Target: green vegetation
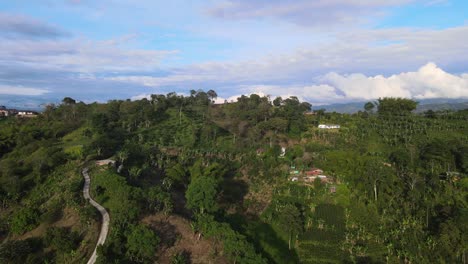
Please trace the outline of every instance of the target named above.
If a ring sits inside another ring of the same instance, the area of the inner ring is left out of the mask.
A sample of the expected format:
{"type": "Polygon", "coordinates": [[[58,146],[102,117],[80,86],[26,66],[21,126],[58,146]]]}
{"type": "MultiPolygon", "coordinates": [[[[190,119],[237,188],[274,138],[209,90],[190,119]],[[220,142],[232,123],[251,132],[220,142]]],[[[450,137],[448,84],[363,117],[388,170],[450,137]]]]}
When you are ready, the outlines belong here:
{"type": "Polygon", "coordinates": [[[146,260],[150,261],[154,254],[155,249],[159,242],[159,238],[155,235],[153,231],[142,225],[139,225],[132,227],[127,238],[127,246],[126,244],[128,254],[130,259],[137,262],[143,262],[146,260]]]}
{"type": "Polygon", "coordinates": [[[81,169],[87,167],[91,176],[91,196],[108,210],[111,216],[110,231],[105,244],[98,248],[98,263],[151,263],[156,262],[189,263],[216,260],[233,263],[464,263],[467,251],[468,131],[468,111],[428,111],[422,114],[413,114],[418,102],[400,98],[384,98],[364,104],[362,112],[351,115],[319,111],[309,116],[311,105],[294,97],[271,99],[254,95],[240,97],[236,103],[212,104],[217,92],[198,90],[185,97],[172,93],[135,101],[112,100],[105,104],[85,104],[68,97],[58,106],[49,105],[38,118],[25,119],[7,118],[0,121],[0,263],[85,263],[94,249],[100,221],[99,214],[83,198],[81,169]],[[205,252],[192,252],[195,248],[184,245],[174,225],[147,220],[155,216],[170,219],[175,214],[191,224],[188,237],[196,237],[196,243],[206,243],[205,252]],[[115,166],[96,166],[94,161],[109,158],[116,160],[115,166]],[[341,129],[319,129],[318,124],[339,124],[341,129]],[[312,168],[322,168],[325,179],[313,173],[312,168]]]}
{"type": "Polygon", "coordinates": [[[65,253],[70,252],[78,247],[80,240],[79,234],[75,231],[71,232],[65,228],[60,228],[54,227],[47,230],[44,240],[46,244],[60,252],[65,253]]]}
{"type": "Polygon", "coordinates": [[[186,203],[187,208],[192,209],[198,213],[203,214],[207,212],[212,213],[217,210],[217,205],[215,200],[217,193],[216,191],[217,183],[215,178],[205,176],[201,176],[192,180],[190,184],[187,189],[186,193],[187,205],[186,203]]]}

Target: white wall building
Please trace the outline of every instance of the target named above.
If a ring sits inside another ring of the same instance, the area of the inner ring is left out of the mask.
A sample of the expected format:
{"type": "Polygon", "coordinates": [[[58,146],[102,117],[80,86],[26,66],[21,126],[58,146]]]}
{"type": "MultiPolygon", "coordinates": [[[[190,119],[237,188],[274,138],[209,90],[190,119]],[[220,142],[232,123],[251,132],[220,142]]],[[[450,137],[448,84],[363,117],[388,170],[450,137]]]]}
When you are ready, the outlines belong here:
{"type": "Polygon", "coordinates": [[[339,129],[340,127],[340,125],[336,125],[332,124],[334,125],[323,124],[319,124],[318,128],[321,129],[339,129]]]}

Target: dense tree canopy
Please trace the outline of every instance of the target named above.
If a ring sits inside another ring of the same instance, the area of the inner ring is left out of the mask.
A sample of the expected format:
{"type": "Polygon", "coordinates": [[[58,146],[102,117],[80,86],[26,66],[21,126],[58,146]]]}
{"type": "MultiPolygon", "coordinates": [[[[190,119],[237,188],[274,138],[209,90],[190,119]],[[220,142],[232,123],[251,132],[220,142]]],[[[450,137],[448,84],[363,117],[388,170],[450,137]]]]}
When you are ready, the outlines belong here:
{"type": "Polygon", "coordinates": [[[207,176],[201,176],[192,180],[187,189],[186,195],[187,201],[187,208],[193,209],[203,215],[206,212],[213,212],[217,210],[216,198],[217,192],[217,182],[215,178],[207,176]]]}
{"type": "Polygon", "coordinates": [[[380,98],[378,99],[377,110],[378,114],[383,116],[392,115],[401,115],[408,114],[415,110],[418,104],[417,102],[410,99],[400,98],[380,98]]]}

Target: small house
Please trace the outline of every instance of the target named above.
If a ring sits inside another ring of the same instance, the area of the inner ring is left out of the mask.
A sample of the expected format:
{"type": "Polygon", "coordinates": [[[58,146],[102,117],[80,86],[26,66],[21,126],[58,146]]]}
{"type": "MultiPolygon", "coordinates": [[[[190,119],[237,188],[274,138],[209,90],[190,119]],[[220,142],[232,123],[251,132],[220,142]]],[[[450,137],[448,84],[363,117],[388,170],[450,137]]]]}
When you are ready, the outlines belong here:
{"type": "Polygon", "coordinates": [[[98,166],[102,166],[109,165],[109,164],[113,166],[114,166],[116,161],[114,160],[108,159],[104,159],[106,160],[100,160],[96,161],[96,165],[98,166]]]}
{"type": "Polygon", "coordinates": [[[13,109],[7,109],[6,107],[2,106],[0,106],[0,117],[3,116],[11,116],[17,114],[17,110],[13,109]]]}
{"type": "Polygon", "coordinates": [[[323,170],[322,170],[318,168],[313,168],[310,170],[305,172],[306,175],[308,176],[319,175],[323,174],[323,170]]]}

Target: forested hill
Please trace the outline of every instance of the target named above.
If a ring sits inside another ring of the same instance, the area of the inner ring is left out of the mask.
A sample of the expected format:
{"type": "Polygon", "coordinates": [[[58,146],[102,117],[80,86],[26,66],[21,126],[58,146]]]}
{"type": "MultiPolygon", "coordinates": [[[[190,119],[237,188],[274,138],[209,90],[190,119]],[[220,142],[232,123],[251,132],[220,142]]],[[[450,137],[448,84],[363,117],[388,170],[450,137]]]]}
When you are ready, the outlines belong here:
{"type": "Polygon", "coordinates": [[[365,104],[358,114],[343,114],[321,111],[311,114],[311,105],[294,97],[269,99],[254,94],[240,97],[237,102],[215,105],[216,92],[199,90],[185,97],[172,93],[135,101],[112,100],[104,104],[85,104],[66,97],[60,105],[49,105],[39,116],[27,118],[7,117],[0,119],[0,263],[86,263],[94,250],[101,221],[99,213],[83,198],[81,169],[88,168],[91,179],[91,196],[108,210],[110,217],[110,230],[105,244],[98,248],[97,263],[421,263],[465,263],[468,246],[467,230],[468,158],[468,110],[414,113],[418,103],[408,99],[386,98],[365,104]],[[96,160],[113,159],[116,165],[97,166],[96,160]]]}

